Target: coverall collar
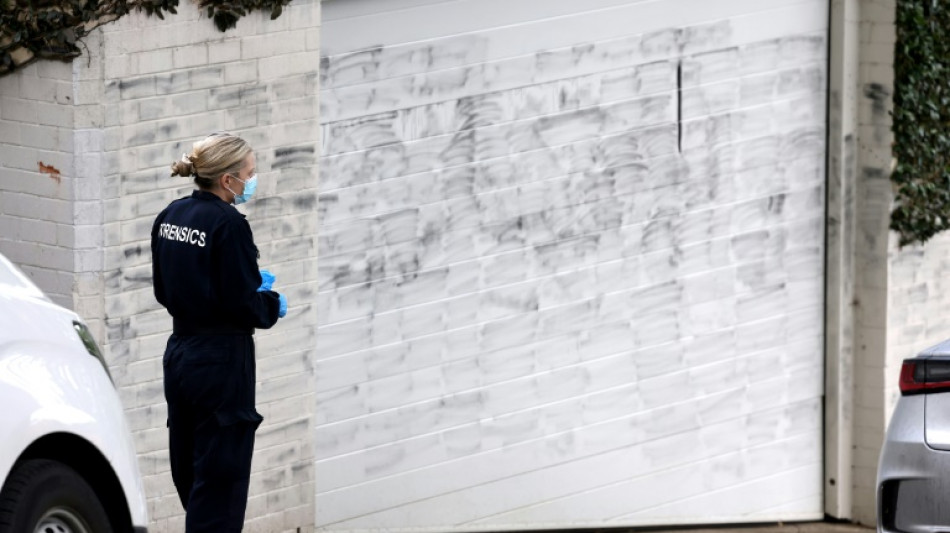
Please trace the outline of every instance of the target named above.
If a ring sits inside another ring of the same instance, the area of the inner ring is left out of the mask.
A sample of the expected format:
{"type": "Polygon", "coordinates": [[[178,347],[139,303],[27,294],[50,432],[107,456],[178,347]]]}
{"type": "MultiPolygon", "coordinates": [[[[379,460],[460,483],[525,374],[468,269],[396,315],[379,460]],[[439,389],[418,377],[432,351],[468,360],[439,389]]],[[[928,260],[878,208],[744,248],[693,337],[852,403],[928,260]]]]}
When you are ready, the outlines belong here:
{"type": "Polygon", "coordinates": [[[192,198],[196,199],[205,200],[218,200],[224,202],[219,196],[209,191],[195,189],[192,194],[192,198]]]}

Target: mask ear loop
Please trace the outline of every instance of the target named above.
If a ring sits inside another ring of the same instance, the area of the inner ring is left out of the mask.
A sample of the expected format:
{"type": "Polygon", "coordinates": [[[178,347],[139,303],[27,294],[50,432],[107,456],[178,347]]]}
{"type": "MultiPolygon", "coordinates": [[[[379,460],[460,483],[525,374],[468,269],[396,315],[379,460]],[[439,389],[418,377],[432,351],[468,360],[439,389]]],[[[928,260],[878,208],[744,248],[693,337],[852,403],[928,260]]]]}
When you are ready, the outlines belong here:
{"type": "Polygon", "coordinates": [[[231,174],[225,174],[222,178],[222,180],[224,176],[228,176],[235,180],[240,182],[245,185],[246,185],[246,182],[238,177],[234,176],[231,174]]]}
{"type": "MultiPolygon", "coordinates": [[[[229,192],[235,197],[232,199],[232,203],[235,203],[236,200],[239,195],[232,190],[228,186],[223,183],[221,185],[229,192]]],[[[225,176],[231,176],[231,174],[224,174],[221,179],[223,180],[225,176]]],[[[234,178],[240,181],[242,181],[238,178],[234,178]]]]}

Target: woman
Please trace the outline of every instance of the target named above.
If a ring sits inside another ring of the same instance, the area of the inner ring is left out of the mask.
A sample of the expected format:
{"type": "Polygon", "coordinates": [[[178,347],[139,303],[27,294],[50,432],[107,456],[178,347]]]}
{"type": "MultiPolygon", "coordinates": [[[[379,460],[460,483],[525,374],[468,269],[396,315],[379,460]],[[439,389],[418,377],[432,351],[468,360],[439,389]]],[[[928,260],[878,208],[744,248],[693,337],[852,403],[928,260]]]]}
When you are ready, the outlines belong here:
{"type": "Polygon", "coordinates": [[[255,192],[257,181],[254,154],[246,141],[228,133],[216,133],[194,144],[192,152],[172,164],[172,175],[192,177],[198,188],[189,196],[172,202],[156,218],[151,233],[154,295],[173,317],[173,329],[163,359],[172,477],[186,513],[186,533],[240,531],[243,527],[255,433],[262,420],[255,408],[255,352],[253,338],[255,328],[271,328],[286,312],[286,297],[270,289],[274,276],[257,268],[258,253],[248,221],[233,205],[247,202],[255,192]]]}

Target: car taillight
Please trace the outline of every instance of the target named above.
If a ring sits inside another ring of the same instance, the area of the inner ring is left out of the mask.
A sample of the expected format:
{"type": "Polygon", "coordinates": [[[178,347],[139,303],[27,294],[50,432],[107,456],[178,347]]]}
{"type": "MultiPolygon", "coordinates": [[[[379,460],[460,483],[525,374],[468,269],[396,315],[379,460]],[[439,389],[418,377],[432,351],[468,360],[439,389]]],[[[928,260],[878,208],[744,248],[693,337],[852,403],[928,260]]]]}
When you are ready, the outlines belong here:
{"type": "Polygon", "coordinates": [[[911,360],[903,363],[901,370],[899,384],[901,392],[904,395],[946,391],[950,390],[950,361],[911,360]]]}

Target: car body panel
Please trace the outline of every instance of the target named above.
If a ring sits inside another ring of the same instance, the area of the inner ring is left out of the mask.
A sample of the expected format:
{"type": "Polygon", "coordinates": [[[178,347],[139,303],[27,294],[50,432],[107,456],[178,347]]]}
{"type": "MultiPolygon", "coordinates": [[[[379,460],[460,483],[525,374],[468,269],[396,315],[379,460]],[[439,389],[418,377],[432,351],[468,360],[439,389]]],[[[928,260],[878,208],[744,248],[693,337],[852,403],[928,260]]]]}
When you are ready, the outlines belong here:
{"type": "Polygon", "coordinates": [[[950,451],[950,393],[925,394],[925,419],[924,423],[925,433],[925,441],[928,446],[936,450],[950,451]]]}
{"type": "Polygon", "coordinates": [[[52,302],[7,260],[0,254],[0,407],[0,436],[0,486],[6,478],[18,457],[33,443],[44,436],[56,433],[67,433],[80,437],[93,445],[110,463],[126,495],[133,524],[140,527],[147,523],[147,509],[137,457],[121,403],[111,380],[99,360],[87,351],[72,323],[82,321],[75,313],[52,302]]]}

